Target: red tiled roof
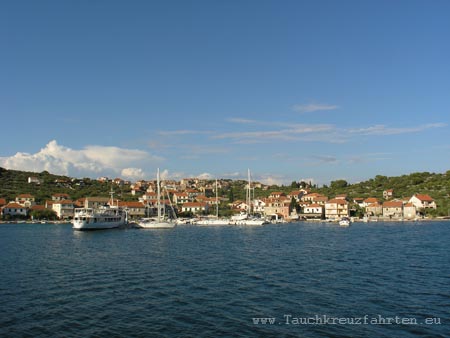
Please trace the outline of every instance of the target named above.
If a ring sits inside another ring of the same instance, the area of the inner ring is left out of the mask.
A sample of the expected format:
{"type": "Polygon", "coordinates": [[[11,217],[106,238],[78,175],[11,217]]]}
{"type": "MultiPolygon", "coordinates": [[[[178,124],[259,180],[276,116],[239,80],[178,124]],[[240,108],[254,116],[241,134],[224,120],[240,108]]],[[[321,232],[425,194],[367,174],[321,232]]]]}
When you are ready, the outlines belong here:
{"type": "Polygon", "coordinates": [[[388,201],[383,203],[383,208],[399,208],[403,206],[403,203],[400,201],[388,201]]]}
{"type": "Polygon", "coordinates": [[[329,204],[333,204],[331,203],[338,204],[348,204],[348,202],[347,201],[343,199],[339,199],[335,198],[335,199],[330,200],[326,203],[329,204]]]}
{"type": "Polygon", "coordinates": [[[431,202],[434,201],[429,195],[425,194],[415,194],[414,196],[420,200],[423,201],[427,201],[431,202]]]}
{"type": "Polygon", "coordinates": [[[4,208],[14,208],[18,209],[16,208],[22,209],[25,207],[17,203],[13,202],[12,203],[8,203],[4,208]]]}
{"type": "Polygon", "coordinates": [[[123,207],[136,208],[143,208],[145,207],[143,203],[135,201],[121,201],[123,202],[119,202],[119,206],[123,207]]]}
{"type": "Polygon", "coordinates": [[[32,198],[34,197],[30,194],[20,194],[19,193],[18,198],[32,198]]]}

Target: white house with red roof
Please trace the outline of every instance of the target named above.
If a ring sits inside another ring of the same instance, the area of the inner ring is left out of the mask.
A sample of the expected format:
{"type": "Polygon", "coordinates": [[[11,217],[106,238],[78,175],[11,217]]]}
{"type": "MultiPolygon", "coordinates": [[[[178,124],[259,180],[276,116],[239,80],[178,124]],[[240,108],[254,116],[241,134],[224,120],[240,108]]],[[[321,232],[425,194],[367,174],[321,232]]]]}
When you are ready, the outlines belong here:
{"type": "Polygon", "coordinates": [[[14,202],[10,202],[2,208],[2,214],[4,215],[17,216],[27,216],[28,212],[28,209],[22,205],[14,202]]]}
{"type": "Polygon", "coordinates": [[[335,198],[326,202],[325,207],[325,217],[328,219],[333,219],[335,220],[340,219],[343,217],[349,217],[349,203],[344,199],[339,198],[335,198]]]}
{"type": "Polygon", "coordinates": [[[68,219],[73,218],[74,214],[74,210],[75,206],[74,207],[74,202],[70,200],[59,200],[57,201],[53,201],[52,208],[52,210],[56,213],[58,218],[61,219],[68,219]]]}
{"type": "Polygon", "coordinates": [[[52,199],[53,201],[57,201],[68,200],[70,198],[68,194],[64,193],[54,193],[56,194],[52,194],[52,199]]]}
{"type": "Polygon", "coordinates": [[[191,202],[187,202],[182,205],[182,212],[191,212],[194,214],[198,214],[203,212],[207,212],[209,209],[209,207],[207,203],[191,202]]]}
{"type": "Polygon", "coordinates": [[[35,204],[35,197],[30,194],[21,194],[17,196],[15,202],[23,206],[24,207],[29,208],[33,205],[35,204]]]}
{"type": "Polygon", "coordinates": [[[401,201],[387,201],[382,204],[383,209],[383,215],[384,217],[395,218],[399,218],[403,217],[403,202],[401,201]]]}
{"type": "Polygon", "coordinates": [[[437,206],[435,202],[429,195],[425,194],[414,194],[409,200],[408,202],[413,204],[416,208],[417,209],[421,209],[432,208],[436,210],[437,206]]]}
{"type": "Polygon", "coordinates": [[[417,217],[416,208],[413,203],[407,203],[403,205],[403,217],[406,219],[414,219],[417,217]]]}

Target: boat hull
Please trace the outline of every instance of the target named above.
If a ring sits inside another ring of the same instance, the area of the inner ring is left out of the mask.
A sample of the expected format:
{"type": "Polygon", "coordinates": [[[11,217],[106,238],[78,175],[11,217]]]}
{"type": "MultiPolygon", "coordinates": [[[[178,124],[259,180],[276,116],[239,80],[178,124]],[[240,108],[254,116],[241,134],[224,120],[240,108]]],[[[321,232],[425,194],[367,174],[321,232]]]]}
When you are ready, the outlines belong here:
{"type": "Polygon", "coordinates": [[[174,222],[160,221],[154,220],[156,221],[141,221],[137,223],[137,226],[142,229],[165,229],[174,228],[176,225],[176,223],[174,222]]]}
{"type": "Polygon", "coordinates": [[[196,225],[203,226],[221,226],[230,225],[230,221],[228,220],[214,219],[212,220],[200,220],[195,223],[196,225]]]}
{"type": "Polygon", "coordinates": [[[82,231],[89,230],[99,230],[117,228],[127,224],[127,220],[126,213],[116,208],[108,208],[104,207],[96,210],[89,208],[85,208],[75,209],[75,213],[74,218],[72,222],[72,229],[82,231]]]}
{"type": "Polygon", "coordinates": [[[118,222],[98,223],[76,222],[74,222],[72,226],[74,230],[82,231],[99,230],[110,229],[117,228],[125,224],[125,222],[120,221],[122,222],[118,222]]]}

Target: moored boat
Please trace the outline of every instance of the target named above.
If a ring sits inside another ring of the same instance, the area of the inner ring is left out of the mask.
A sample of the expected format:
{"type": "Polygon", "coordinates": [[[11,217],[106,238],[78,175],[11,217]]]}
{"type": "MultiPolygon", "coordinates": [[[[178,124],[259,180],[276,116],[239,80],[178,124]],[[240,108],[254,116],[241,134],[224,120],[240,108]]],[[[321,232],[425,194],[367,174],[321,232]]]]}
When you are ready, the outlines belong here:
{"type": "MultiPolygon", "coordinates": [[[[138,227],[142,229],[153,229],[174,228],[176,225],[176,219],[167,219],[162,215],[161,210],[161,200],[160,173],[158,167],[157,174],[157,218],[142,218],[137,224],[138,227]]],[[[165,205],[164,208],[165,210],[165,205]]]]}
{"type": "Polygon", "coordinates": [[[340,219],[339,224],[342,227],[346,227],[350,226],[351,222],[351,221],[348,217],[344,217],[340,219]]]}
{"type": "Polygon", "coordinates": [[[127,211],[114,205],[113,193],[111,190],[111,201],[109,205],[101,206],[97,208],[76,208],[74,211],[74,217],[72,223],[73,229],[82,231],[85,230],[97,230],[117,228],[127,223],[127,211]]]}
{"type": "Polygon", "coordinates": [[[125,225],[127,221],[126,216],[126,212],[116,207],[111,207],[106,206],[95,209],[91,208],[79,208],[75,209],[74,219],[72,223],[75,230],[95,230],[116,228],[120,226],[125,225]]]}

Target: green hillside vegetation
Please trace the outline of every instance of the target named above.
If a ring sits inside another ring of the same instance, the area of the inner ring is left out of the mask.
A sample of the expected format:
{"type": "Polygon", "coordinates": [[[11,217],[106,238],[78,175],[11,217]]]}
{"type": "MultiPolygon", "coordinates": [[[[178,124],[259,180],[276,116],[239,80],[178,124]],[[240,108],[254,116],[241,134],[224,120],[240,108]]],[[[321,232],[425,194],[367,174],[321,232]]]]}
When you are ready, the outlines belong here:
{"type": "Polygon", "coordinates": [[[20,194],[30,194],[34,196],[37,204],[44,204],[46,200],[51,200],[51,196],[56,193],[65,193],[69,195],[72,200],[89,196],[104,197],[108,197],[112,187],[116,197],[125,200],[132,200],[135,198],[129,193],[130,188],[126,186],[121,187],[107,183],[103,183],[93,179],[85,178],[80,179],[72,178],[66,176],[54,175],[46,171],[39,173],[11,170],[0,168],[0,198],[4,198],[8,201],[14,200],[20,194]],[[41,184],[28,183],[28,177],[35,177],[40,180],[41,184]]]}
{"type": "MultiPolygon", "coordinates": [[[[430,211],[428,215],[443,216],[448,216],[450,212],[450,170],[445,173],[431,173],[427,172],[415,173],[394,177],[390,177],[379,175],[372,179],[362,182],[351,184],[344,180],[337,180],[321,187],[316,186],[306,182],[294,182],[290,185],[282,186],[270,186],[263,189],[258,188],[253,192],[256,198],[268,197],[271,192],[280,191],[287,194],[300,188],[308,188],[313,192],[317,192],[332,198],[340,194],[347,194],[349,201],[358,198],[374,197],[383,200],[383,190],[394,189],[394,198],[408,198],[417,193],[430,195],[436,202],[438,206],[437,211],[430,211]]],[[[11,170],[0,168],[0,198],[4,198],[8,201],[14,200],[17,195],[28,193],[33,195],[36,199],[36,203],[41,204],[50,199],[52,194],[59,193],[67,193],[73,201],[81,197],[94,196],[108,197],[112,187],[116,197],[125,201],[136,200],[136,197],[131,195],[129,186],[125,185],[121,187],[93,179],[85,178],[80,179],[51,174],[46,171],[39,173],[11,170]],[[35,177],[40,180],[41,184],[28,183],[28,177],[35,177]]],[[[228,184],[219,191],[219,195],[231,202],[238,200],[245,200],[245,188],[248,181],[242,180],[222,180],[228,184]]]]}

